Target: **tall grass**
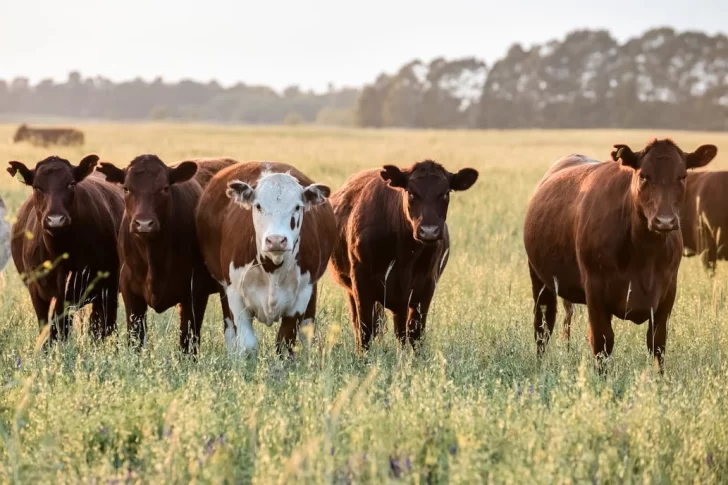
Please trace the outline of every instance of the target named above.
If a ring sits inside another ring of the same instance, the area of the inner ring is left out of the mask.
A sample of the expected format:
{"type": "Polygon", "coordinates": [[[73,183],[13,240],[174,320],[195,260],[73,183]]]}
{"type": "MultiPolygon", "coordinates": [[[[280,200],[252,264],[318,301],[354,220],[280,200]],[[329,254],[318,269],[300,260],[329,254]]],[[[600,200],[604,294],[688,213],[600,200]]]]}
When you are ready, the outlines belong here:
{"type": "MultiPolygon", "coordinates": [[[[444,132],[339,130],[119,124],[83,126],[88,146],[57,150],[76,164],[88,151],[122,165],[140,153],[154,152],[169,163],[186,158],[223,155],[239,159],[279,160],[294,164],[316,180],[336,188],[354,171],[390,163],[406,165],[423,158],[434,158],[453,170],[471,165],[481,171],[480,179],[470,191],[453,195],[448,218],[453,248],[431,310],[424,349],[417,356],[408,348],[398,349],[390,330],[364,355],[356,354],[343,291],[326,276],[320,289],[316,336],[311,347],[298,346],[296,359],[284,361],[275,356],[275,330],[256,323],[260,346],[257,358],[230,359],[225,350],[219,301],[211,297],[204,324],[200,359],[196,363],[179,354],[175,312],[156,315],[150,310],[148,347],[138,353],[126,347],[123,305],[119,312],[117,335],[98,345],[89,338],[84,317],[78,315],[69,341],[42,353],[35,350],[39,333],[29,297],[11,264],[0,284],[0,483],[687,483],[725,483],[728,479],[728,380],[726,312],[727,263],[720,264],[715,278],[707,278],[697,258],[685,259],[680,270],[678,299],[670,322],[665,377],[661,379],[652,368],[645,344],[646,327],[614,319],[616,343],[606,379],[595,374],[586,338],[584,309],[576,310],[570,350],[559,336],[552,339],[542,363],[536,362],[529,277],[521,239],[522,217],[535,184],[553,159],[576,151],[604,159],[615,142],[641,147],[653,135],[670,135],[687,150],[711,142],[728,151],[728,134],[595,131],[444,132]]],[[[0,125],[0,147],[5,158],[33,163],[50,154],[48,150],[8,142],[15,126],[0,125]]],[[[10,176],[0,177],[0,192],[13,215],[30,191],[10,176]]],[[[726,168],[726,156],[720,154],[711,168],[726,168]]]]}

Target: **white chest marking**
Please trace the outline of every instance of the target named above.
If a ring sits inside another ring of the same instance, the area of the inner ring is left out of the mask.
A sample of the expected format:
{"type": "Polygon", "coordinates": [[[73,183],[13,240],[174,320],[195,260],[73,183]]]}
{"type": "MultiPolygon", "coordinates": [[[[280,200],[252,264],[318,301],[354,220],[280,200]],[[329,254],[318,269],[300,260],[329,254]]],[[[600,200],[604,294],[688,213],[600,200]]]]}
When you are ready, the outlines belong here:
{"type": "Polygon", "coordinates": [[[308,272],[301,274],[300,267],[293,261],[284,261],[283,265],[272,273],[268,273],[256,262],[237,268],[231,263],[229,268],[230,282],[225,285],[229,305],[234,318],[237,332],[232,327],[226,330],[226,345],[229,351],[251,351],[257,347],[257,341],[252,328],[253,317],[269,326],[283,317],[299,315],[303,316],[311,297],[313,286],[308,272]]]}

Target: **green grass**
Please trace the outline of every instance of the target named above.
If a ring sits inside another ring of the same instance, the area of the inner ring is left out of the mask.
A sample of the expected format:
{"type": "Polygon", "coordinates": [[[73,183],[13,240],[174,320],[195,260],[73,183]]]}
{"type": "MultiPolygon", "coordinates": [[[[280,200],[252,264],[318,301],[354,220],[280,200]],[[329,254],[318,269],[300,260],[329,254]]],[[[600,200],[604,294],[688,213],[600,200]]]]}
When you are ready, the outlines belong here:
{"type": "MultiPolygon", "coordinates": [[[[728,264],[723,263],[712,281],[704,274],[697,258],[685,259],[680,269],[678,297],[670,323],[665,378],[654,372],[645,345],[646,327],[615,320],[616,345],[606,380],[593,371],[583,307],[576,315],[570,350],[559,337],[553,339],[541,364],[536,361],[532,326],[530,284],[521,237],[522,218],[533,188],[551,162],[564,154],[579,152],[605,159],[614,143],[630,143],[637,149],[658,133],[603,131],[425,132],[116,124],[83,126],[88,146],[56,151],[76,163],[89,151],[122,165],[140,153],[154,152],[170,163],[187,157],[225,155],[241,160],[258,159],[287,161],[335,189],[354,171],[389,163],[407,165],[421,158],[436,158],[452,170],[470,165],[480,170],[481,178],[470,191],[453,195],[449,217],[453,255],[437,290],[422,354],[396,347],[391,329],[366,355],[356,355],[343,292],[327,275],[321,287],[315,344],[300,348],[293,362],[275,357],[275,328],[255,324],[261,344],[257,359],[231,360],[224,348],[219,302],[211,298],[203,328],[201,356],[196,364],[178,353],[174,312],[151,316],[148,348],[139,354],[127,348],[122,307],[117,335],[101,345],[90,341],[79,316],[70,340],[45,353],[35,351],[38,329],[29,298],[11,262],[0,286],[0,483],[579,483],[725,483],[728,479],[728,331],[726,327],[728,264]]],[[[14,126],[0,124],[0,147],[6,160],[18,159],[32,164],[50,154],[47,149],[9,143],[14,126]]],[[[728,151],[728,134],[668,133],[686,150],[708,142],[728,151]]],[[[30,191],[8,176],[0,177],[0,192],[13,214],[30,191]]],[[[728,158],[720,153],[711,168],[726,168],[728,158]]]]}

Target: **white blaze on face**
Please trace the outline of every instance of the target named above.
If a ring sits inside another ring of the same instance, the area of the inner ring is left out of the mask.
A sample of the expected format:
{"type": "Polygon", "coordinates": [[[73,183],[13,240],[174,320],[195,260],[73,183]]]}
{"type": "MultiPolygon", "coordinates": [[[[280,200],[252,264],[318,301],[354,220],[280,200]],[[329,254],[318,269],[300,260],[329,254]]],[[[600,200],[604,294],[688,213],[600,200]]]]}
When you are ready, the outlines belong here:
{"type": "Polygon", "coordinates": [[[287,173],[263,173],[254,188],[238,179],[228,184],[227,195],[246,209],[252,210],[253,223],[256,236],[255,240],[258,254],[272,260],[274,264],[281,264],[284,260],[296,255],[299,248],[299,236],[303,221],[304,211],[325,201],[330,192],[328,187],[318,184],[313,184],[305,188],[300,185],[296,178],[287,173]]]}

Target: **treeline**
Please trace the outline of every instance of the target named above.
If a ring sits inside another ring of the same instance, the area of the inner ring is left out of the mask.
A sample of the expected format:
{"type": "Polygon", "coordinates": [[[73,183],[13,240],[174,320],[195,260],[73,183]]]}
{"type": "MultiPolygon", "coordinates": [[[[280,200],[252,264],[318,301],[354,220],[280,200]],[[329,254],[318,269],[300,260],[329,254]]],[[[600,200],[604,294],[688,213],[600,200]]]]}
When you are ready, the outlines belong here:
{"type": "Polygon", "coordinates": [[[415,59],[393,75],[381,74],[373,83],[362,88],[330,89],[324,93],[307,92],[293,86],[280,93],[268,87],[239,84],[226,88],[215,82],[204,83],[188,80],[170,84],[158,78],[149,83],[141,79],[117,83],[101,77],[85,78],[73,71],[62,84],[47,79],[35,85],[23,78],[0,82],[0,114],[36,115],[127,120],[158,119],[206,121],[253,124],[317,122],[332,125],[356,125],[369,127],[456,128],[592,128],[603,127],[728,130],[728,38],[723,35],[710,36],[697,32],[678,33],[669,28],[658,28],[620,44],[606,31],[575,30],[564,38],[526,49],[516,43],[503,58],[489,66],[477,58],[450,60],[439,58],[427,63],[415,59]]]}
{"type": "Polygon", "coordinates": [[[353,112],[358,95],[358,89],[336,89],[332,87],[322,94],[301,90],[293,85],[280,93],[268,87],[248,85],[241,83],[225,88],[215,82],[203,83],[187,80],[171,84],[158,78],[151,82],[138,79],[126,82],[116,83],[102,77],[84,78],[79,72],[71,72],[65,82],[57,83],[49,79],[33,85],[25,78],[17,78],[9,82],[0,80],[0,113],[123,120],[156,119],[210,121],[251,124],[320,122],[330,124],[354,124],[353,112]]]}
{"type": "Polygon", "coordinates": [[[370,85],[364,87],[358,102],[356,116],[358,125],[372,127],[474,128],[594,128],[601,127],[728,130],[728,38],[723,35],[710,36],[695,32],[678,33],[668,28],[653,29],[620,45],[607,31],[574,31],[564,39],[526,49],[518,44],[512,45],[505,57],[489,67],[477,59],[449,61],[438,59],[428,64],[413,60],[393,75],[382,74],[370,85]]]}

